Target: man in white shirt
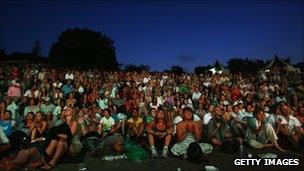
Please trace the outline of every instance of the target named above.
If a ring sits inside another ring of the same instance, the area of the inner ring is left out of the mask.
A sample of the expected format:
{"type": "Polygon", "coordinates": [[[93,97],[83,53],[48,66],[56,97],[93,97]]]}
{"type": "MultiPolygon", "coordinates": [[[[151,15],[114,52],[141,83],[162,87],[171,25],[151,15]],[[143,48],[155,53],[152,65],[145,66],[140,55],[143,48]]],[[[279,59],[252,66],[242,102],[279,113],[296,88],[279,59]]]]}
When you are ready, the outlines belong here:
{"type": "Polygon", "coordinates": [[[103,113],[103,117],[101,118],[100,123],[98,126],[98,133],[104,137],[108,134],[110,133],[114,133],[115,131],[114,127],[115,125],[115,121],[111,116],[111,112],[108,108],[106,109],[105,109],[103,113]]]}
{"type": "Polygon", "coordinates": [[[25,97],[34,98],[38,98],[39,94],[39,90],[38,92],[37,87],[36,85],[33,85],[31,89],[27,90],[24,95],[25,97]]]}

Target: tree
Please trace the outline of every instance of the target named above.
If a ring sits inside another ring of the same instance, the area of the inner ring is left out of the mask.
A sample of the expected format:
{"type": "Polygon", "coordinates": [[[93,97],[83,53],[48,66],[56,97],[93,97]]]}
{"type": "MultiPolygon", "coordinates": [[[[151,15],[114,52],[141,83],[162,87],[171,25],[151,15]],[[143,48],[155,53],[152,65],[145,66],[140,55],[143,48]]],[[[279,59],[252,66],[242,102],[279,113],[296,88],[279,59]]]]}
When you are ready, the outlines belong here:
{"type": "Polygon", "coordinates": [[[206,73],[206,71],[207,71],[213,67],[210,65],[207,66],[199,66],[194,69],[194,73],[198,75],[206,73]]]}
{"type": "Polygon", "coordinates": [[[68,66],[85,67],[97,67],[106,70],[118,70],[118,63],[116,59],[115,48],[113,40],[111,38],[104,34],[90,30],[86,28],[82,29],[76,28],[74,29],[69,29],[62,32],[58,38],[58,40],[53,44],[49,53],[50,58],[56,65],[60,64],[64,66],[68,66]]]}
{"type": "Polygon", "coordinates": [[[5,50],[4,49],[0,49],[0,63],[2,63],[2,60],[3,62],[6,57],[7,56],[5,50]]]}
{"type": "Polygon", "coordinates": [[[33,57],[40,58],[42,57],[42,51],[41,53],[42,46],[40,41],[35,41],[33,44],[32,51],[30,52],[33,57]]]}
{"type": "Polygon", "coordinates": [[[125,65],[122,67],[124,71],[131,72],[135,71],[138,72],[148,71],[150,70],[150,66],[146,65],[141,65],[127,64],[129,65],[125,65]]]}
{"type": "Polygon", "coordinates": [[[180,74],[184,73],[184,69],[182,67],[178,66],[172,66],[171,68],[171,72],[175,74],[180,74]]]}
{"type": "Polygon", "coordinates": [[[266,62],[260,59],[251,59],[245,58],[247,59],[236,58],[232,58],[226,63],[228,63],[228,67],[231,73],[234,74],[238,73],[239,72],[250,74],[253,74],[260,70],[264,67],[265,67],[266,62]]]}

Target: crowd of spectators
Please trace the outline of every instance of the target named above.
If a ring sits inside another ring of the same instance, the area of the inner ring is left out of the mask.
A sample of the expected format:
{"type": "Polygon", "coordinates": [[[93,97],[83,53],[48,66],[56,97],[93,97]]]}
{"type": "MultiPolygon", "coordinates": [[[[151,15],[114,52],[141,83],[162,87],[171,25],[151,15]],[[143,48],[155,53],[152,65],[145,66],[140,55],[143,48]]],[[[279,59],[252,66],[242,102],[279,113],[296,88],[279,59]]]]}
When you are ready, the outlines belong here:
{"type": "Polygon", "coordinates": [[[75,156],[84,149],[94,157],[100,157],[108,155],[119,155],[124,153],[124,143],[132,141],[151,153],[151,157],[157,157],[180,156],[187,159],[201,160],[188,155],[194,151],[188,148],[197,145],[201,146],[202,154],[210,153],[214,148],[218,148],[225,152],[234,152],[244,146],[257,149],[274,148],[282,152],[289,150],[303,150],[304,98],[304,91],[303,72],[289,72],[282,68],[274,68],[267,72],[262,71],[254,75],[230,74],[214,74],[208,73],[199,75],[186,73],[181,74],[154,72],[135,72],[113,71],[106,72],[96,69],[81,70],[77,69],[56,68],[48,66],[27,65],[22,67],[3,66],[0,70],[0,152],[2,159],[10,163],[2,166],[8,168],[21,167],[25,166],[35,168],[50,169],[56,166],[61,158],[65,156],[75,156]],[[7,156],[11,156],[15,152],[11,160],[7,160],[7,156]],[[29,141],[23,143],[24,138],[29,141]]]}

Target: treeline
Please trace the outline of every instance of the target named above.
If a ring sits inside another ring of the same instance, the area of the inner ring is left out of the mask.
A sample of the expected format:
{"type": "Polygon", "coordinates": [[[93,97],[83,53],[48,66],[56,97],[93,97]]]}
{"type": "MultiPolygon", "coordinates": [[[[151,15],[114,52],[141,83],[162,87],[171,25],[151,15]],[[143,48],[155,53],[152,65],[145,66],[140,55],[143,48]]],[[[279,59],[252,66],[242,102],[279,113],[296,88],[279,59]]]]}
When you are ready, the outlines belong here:
{"type": "MultiPolygon", "coordinates": [[[[68,29],[64,31],[59,35],[57,40],[53,43],[47,57],[42,55],[42,46],[40,41],[34,42],[32,48],[29,52],[15,52],[7,55],[4,50],[0,48],[0,63],[6,60],[24,60],[30,63],[39,63],[43,62],[53,66],[66,67],[89,68],[97,68],[105,70],[118,70],[142,72],[143,71],[150,71],[150,65],[121,64],[117,62],[115,49],[116,50],[114,41],[110,37],[105,34],[87,29],[88,28],[79,29],[78,27],[73,29],[68,29]]],[[[271,61],[266,61],[261,59],[237,58],[232,58],[227,63],[227,69],[229,69],[231,74],[240,72],[245,73],[255,73],[266,66],[271,61]]],[[[206,66],[197,66],[193,72],[197,74],[205,73],[214,66],[208,65],[206,66]]],[[[185,72],[185,69],[180,66],[172,66],[171,68],[164,71],[165,72],[173,72],[179,74],[185,72]]],[[[295,65],[303,70],[303,62],[295,65]]],[[[290,63],[290,57],[283,59],[286,63],[290,63]]]]}

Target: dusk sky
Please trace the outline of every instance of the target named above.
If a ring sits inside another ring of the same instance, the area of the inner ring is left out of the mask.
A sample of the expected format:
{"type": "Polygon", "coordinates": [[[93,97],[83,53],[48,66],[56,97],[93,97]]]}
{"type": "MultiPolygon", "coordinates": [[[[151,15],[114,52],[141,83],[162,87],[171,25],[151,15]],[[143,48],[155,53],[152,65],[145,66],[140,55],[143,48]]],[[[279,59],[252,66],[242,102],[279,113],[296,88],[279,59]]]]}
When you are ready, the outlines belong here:
{"type": "Polygon", "coordinates": [[[281,57],[291,57],[293,64],[304,60],[304,1],[269,1],[265,2],[253,1],[242,2],[238,1],[229,2],[197,1],[190,2],[182,1],[154,1],[142,2],[138,1],[126,2],[122,1],[112,2],[108,1],[72,2],[57,1],[41,2],[29,1],[25,2],[15,1],[11,2],[1,0],[0,7],[1,24],[0,29],[0,47],[8,53],[16,51],[30,51],[34,41],[40,40],[43,47],[43,54],[47,56],[51,46],[57,39],[60,33],[69,28],[87,28],[107,34],[115,41],[117,61],[124,64],[145,64],[151,66],[151,70],[161,70],[168,69],[173,65],[179,65],[191,72],[197,65],[212,65],[217,59],[225,65],[230,58],[239,57],[260,58],[269,60],[276,54],[281,57]]]}

